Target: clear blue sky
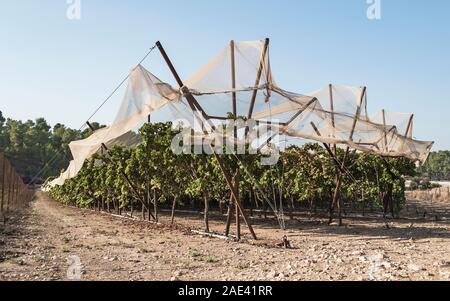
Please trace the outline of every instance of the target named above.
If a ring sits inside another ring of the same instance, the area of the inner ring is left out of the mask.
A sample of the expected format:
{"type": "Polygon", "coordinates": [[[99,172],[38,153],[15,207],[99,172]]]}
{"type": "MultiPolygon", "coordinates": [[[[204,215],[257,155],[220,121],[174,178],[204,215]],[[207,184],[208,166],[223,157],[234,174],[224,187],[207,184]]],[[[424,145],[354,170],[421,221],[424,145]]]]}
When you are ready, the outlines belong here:
{"type": "MultiPolygon", "coordinates": [[[[188,77],[231,40],[253,40],[271,37],[271,61],[277,82],[285,89],[305,94],[329,83],[369,86],[369,111],[375,112],[385,108],[390,111],[416,113],[415,138],[437,141],[435,149],[450,149],[450,0],[382,0],[382,18],[378,21],[371,21],[366,18],[367,0],[294,0],[290,1],[248,0],[166,0],[162,1],[82,0],[81,21],[70,21],[66,18],[67,0],[0,0],[0,108],[7,116],[18,119],[33,119],[44,116],[52,125],[59,121],[73,127],[79,127],[97,106],[157,40],[161,40],[183,78],[188,77]]],[[[158,53],[154,52],[144,66],[163,79],[173,83],[158,53]]],[[[113,119],[120,94],[101,111],[96,119],[106,124],[113,119]]]]}

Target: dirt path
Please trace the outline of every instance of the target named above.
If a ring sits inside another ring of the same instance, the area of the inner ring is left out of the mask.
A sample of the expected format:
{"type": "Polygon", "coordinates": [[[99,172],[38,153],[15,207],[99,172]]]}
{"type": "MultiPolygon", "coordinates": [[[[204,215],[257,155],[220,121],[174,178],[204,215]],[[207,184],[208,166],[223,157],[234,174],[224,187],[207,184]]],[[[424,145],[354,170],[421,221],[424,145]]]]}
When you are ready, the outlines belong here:
{"type": "MultiPolygon", "coordinates": [[[[387,225],[381,220],[366,218],[356,218],[346,221],[346,227],[325,226],[324,221],[302,217],[295,221],[288,221],[288,231],[276,230],[276,223],[271,228],[255,219],[255,228],[261,239],[256,246],[249,242],[240,243],[195,235],[183,230],[171,230],[166,227],[112,217],[107,215],[62,206],[39,193],[37,202],[24,212],[13,215],[5,226],[0,226],[0,280],[66,280],[70,271],[71,278],[80,276],[82,280],[299,280],[450,280],[450,226],[447,220],[436,221],[400,220],[387,225]],[[295,249],[284,249],[271,247],[281,240],[286,234],[295,249]]],[[[201,228],[201,217],[186,216],[177,218],[178,223],[201,228]]],[[[219,232],[223,230],[223,221],[213,218],[212,229],[219,232]]],[[[169,218],[163,217],[163,224],[169,218]]]]}

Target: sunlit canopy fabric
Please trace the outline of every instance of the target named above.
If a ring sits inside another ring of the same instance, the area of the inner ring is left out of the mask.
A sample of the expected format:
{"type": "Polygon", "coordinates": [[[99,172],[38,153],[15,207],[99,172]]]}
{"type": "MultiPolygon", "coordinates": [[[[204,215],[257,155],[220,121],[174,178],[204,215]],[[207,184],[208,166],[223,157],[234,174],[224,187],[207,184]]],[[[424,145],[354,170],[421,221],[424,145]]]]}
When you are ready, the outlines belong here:
{"type": "MultiPolygon", "coordinates": [[[[109,146],[119,143],[124,146],[137,144],[139,137],[130,133],[134,128],[145,120],[149,114],[155,113],[165,107],[169,107],[172,114],[166,121],[184,120],[184,126],[194,128],[196,135],[208,139],[217,135],[237,143],[233,133],[214,132],[214,128],[218,128],[226,123],[226,117],[253,119],[261,123],[270,123],[279,135],[304,139],[351,148],[360,151],[391,157],[406,157],[423,163],[427,158],[433,144],[432,142],[414,140],[412,135],[413,125],[412,114],[389,113],[385,111],[369,116],[367,91],[365,87],[330,85],[316,91],[304,94],[289,92],[279,87],[275,81],[271,69],[268,40],[258,41],[232,42],[207,64],[184,82],[185,87],[174,87],[160,80],[140,65],[131,72],[126,92],[116,117],[112,125],[97,131],[87,139],[71,142],[70,147],[73,157],[67,170],[57,179],[49,183],[49,187],[63,184],[65,180],[75,177],[81,169],[85,161],[101,149],[103,142],[109,146]],[[203,115],[194,113],[183,94],[191,93],[203,111],[203,115]],[[207,123],[206,129],[195,128],[194,122],[199,119],[207,123]]],[[[193,139],[202,143],[202,139],[193,139]]]]}

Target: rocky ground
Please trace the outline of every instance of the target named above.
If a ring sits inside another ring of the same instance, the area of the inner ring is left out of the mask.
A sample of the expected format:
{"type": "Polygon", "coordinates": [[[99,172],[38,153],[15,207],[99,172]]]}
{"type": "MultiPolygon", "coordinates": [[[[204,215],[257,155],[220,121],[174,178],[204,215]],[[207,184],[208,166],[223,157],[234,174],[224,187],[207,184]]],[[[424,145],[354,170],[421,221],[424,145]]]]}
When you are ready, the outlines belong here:
{"type": "MultiPolygon", "coordinates": [[[[300,216],[294,221],[287,220],[287,231],[278,231],[276,221],[264,222],[258,218],[252,219],[259,239],[256,243],[250,240],[238,242],[194,234],[187,228],[188,223],[191,229],[202,229],[202,218],[198,215],[179,215],[176,221],[179,226],[175,229],[162,225],[156,225],[63,206],[51,200],[40,192],[37,201],[25,211],[11,215],[6,224],[0,227],[0,280],[65,280],[70,279],[93,280],[450,280],[450,216],[422,217],[420,204],[416,203],[411,217],[385,223],[382,219],[374,217],[360,217],[345,218],[345,227],[328,226],[323,219],[300,216]],[[277,246],[285,234],[293,248],[288,250],[277,246]]],[[[214,216],[211,222],[213,232],[224,232],[223,216],[214,216]]],[[[162,224],[168,223],[169,218],[163,215],[162,224]]],[[[245,238],[249,238],[248,232],[243,229],[245,238]]]]}

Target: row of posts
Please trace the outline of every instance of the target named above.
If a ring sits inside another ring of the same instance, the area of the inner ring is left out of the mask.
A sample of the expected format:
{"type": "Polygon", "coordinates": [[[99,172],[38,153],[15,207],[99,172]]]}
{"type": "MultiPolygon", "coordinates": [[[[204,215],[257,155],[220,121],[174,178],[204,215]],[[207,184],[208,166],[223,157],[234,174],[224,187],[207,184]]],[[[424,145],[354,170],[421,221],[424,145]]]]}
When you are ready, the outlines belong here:
{"type": "Polygon", "coordinates": [[[17,172],[14,167],[6,157],[3,153],[0,153],[0,213],[2,217],[5,217],[9,212],[23,208],[32,200],[34,194],[32,189],[29,188],[23,181],[21,177],[17,172]]]}

